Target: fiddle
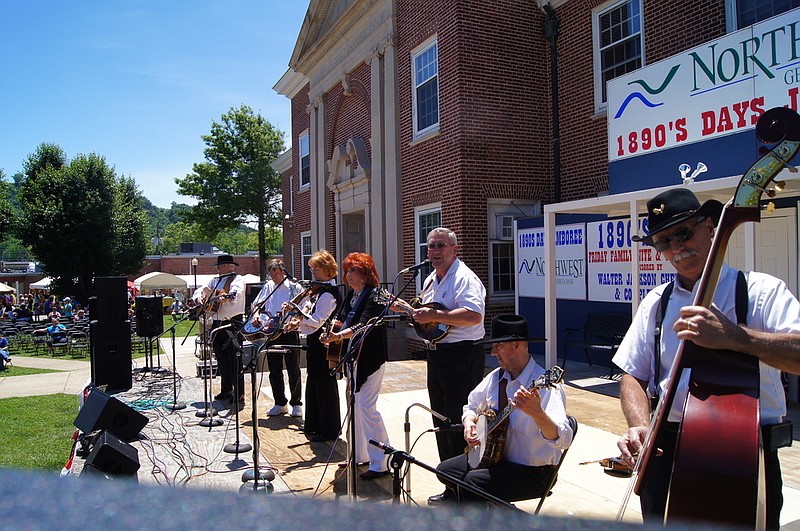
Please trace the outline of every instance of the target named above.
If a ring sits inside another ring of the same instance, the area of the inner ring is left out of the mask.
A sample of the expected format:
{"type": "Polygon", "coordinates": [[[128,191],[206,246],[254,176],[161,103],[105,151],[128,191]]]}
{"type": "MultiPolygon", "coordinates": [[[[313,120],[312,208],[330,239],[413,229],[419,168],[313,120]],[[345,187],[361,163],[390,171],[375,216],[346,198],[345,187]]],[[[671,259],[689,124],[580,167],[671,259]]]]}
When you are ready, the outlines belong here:
{"type": "Polygon", "coordinates": [[[284,304],[283,309],[285,313],[289,318],[283,325],[283,332],[292,332],[298,329],[302,320],[312,318],[301,307],[301,303],[303,304],[313,297],[319,294],[322,290],[326,283],[313,281],[307,287],[291,300],[284,304]]]}

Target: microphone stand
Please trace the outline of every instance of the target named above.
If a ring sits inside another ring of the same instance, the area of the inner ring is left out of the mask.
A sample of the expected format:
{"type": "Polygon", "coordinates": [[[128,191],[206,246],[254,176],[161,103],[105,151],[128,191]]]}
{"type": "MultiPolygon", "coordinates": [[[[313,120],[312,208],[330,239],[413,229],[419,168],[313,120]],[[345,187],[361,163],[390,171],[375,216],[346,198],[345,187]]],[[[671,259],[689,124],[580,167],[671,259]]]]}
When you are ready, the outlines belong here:
{"type": "MultiPolygon", "coordinates": [[[[216,416],[217,412],[211,404],[212,392],[212,384],[214,376],[213,371],[212,354],[208,342],[208,326],[207,303],[201,304],[200,316],[203,320],[201,346],[203,357],[204,366],[208,369],[207,384],[204,380],[204,411],[199,411],[194,414],[198,417],[204,417],[199,423],[200,426],[207,427],[219,426],[223,424],[222,420],[216,416]]],[[[209,296],[209,298],[215,294],[219,288],[222,277],[218,277],[216,285],[209,296]]]]}
{"type": "Polygon", "coordinates": [[[269,470],[265,473],[261,472],[259,464],[260,450],[260,440],[258,432],[258,421],[257,402],[258,392],[256,383],[257,373],[257,362],[260,356],[261,350],[266,348],[268,342],[265,342],[254,354],[252,358],[244,370],[249,370],[251,375],[251,413],[253,424],[253,452],[252,456],[253,460],[253,466],[252,470],[248,470],[243,473],[241,479],[243,483],[253,481],[252,488],[253,492],[270,489],[271,483],[275,476],[273,471],[269,470]]]}
{"type": "MultiPolygon", "coordinates": [[[[239,399],[244,390],[239,388],[239,377],[244,374],[244,370],[241,366],[242,356],[242,346],[236,338],[237,333],[232,332],[229,328],[224,331],[231,337],[225,345],[225,349],[231,343],[233,343],[233,347],[236,351],[234,358],[238,361],[236,371],[236,378],[233,382],[233,408],[236,410],[234,414],[236,425],[236,442],[225,445],[221,450],[226,453],[239,455],[242,452],[249,452],[253,447],[248,443],[243,443],[239,441],[239,399]]],[[[220,328],[215,329],[220,331],[220,328]]]]}
{"type": "Polygon", "coordinates": [[[466,483],[462,480],[428,465],[416,459],[408,453],[394,448],[381,442],[370,439],[369,444],[383,449],[385,454],[391,456],[390,464],[395,475],[393,490],[393,494],[397,496],[400,494],[399,487],[400,483],[399,476],[399,472],[402,467],[403,462],[415,464],[443,479],[448,483],[454,486],[457,493],[462,489],[479,496],[489,502],[497,506],[522,512],[525,512],[512,504],[494,496],[491,494],[471,485],[466,483]]]}
{"type": "Polygon", "coordinates": [[[176,336],[175,329],[184,319],[180,319],[171,326],[155,338],[157,340],[169,332],[171,335],[172,361],[173,369],[173,403],[164,407],[174,411],[184,409],[187,404],[179,403],[177,401],[177,376],[176,353],[176,336]]]}
{"type": "MultiPolygon", "coordinates": [[[[405,438],[405,444],[406,452],[410,452],[410,429],[411,427],[409,413],[412,407],[419,407],[425,410],[445,424],[450,424],[453,422],[447,417],[420,403],[414,403],[406,409],[404,426],[405,438]]],[[[406,473],[406,492],[411,493],[411,471],[410,466],[406,473]]]]}
{"type": "Polygon", "coordinates": [[[200,426],[207,427],[220,426],[224,422],[216,416],[218,412],[214,409],[210,399],[212,391],[210,390],[214,376],[212,358],[210,348],[208,344],[207,321],[207,317],[204,307],[199,316],[203,319],[201,346],[203,363],[208,372],[206,379],[203,383],[204,389],[204,410],[195,412],[196,417],[204,417],[199,423],[200,426]]]}

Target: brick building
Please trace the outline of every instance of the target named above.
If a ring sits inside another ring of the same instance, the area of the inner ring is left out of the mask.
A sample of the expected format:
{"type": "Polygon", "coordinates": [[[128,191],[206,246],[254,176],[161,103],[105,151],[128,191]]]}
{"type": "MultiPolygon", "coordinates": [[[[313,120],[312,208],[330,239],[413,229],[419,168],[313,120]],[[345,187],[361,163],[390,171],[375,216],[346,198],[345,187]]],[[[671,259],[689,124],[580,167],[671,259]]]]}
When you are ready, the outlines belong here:
{"type": "MultiPolygon", "coordinates": [[[[460,256],[482,279],[488,290],[487,316],[515,309],[514,219],[539,217],[545,204],[606,195],[615,191],[609,175],[605,82],[798,5],[798,1],[738,0],[675,1],[647,0],[506,0],[488,3],[465,0],[312,0],[289,62],[290,68],[274,88],[292,101],[292,163],[284,162],[284,256],[296,277],[309,278],[304,265],[311,252],[326,247],[340,260],[350,251],[365,251],[374,257],[383,281],[390,281],[401,268],[426,258],[425,235],[432,227],[445,226],[459,234],[460,256]]],[[[642,179],[640,189],[652,186],[642,179]]]]}

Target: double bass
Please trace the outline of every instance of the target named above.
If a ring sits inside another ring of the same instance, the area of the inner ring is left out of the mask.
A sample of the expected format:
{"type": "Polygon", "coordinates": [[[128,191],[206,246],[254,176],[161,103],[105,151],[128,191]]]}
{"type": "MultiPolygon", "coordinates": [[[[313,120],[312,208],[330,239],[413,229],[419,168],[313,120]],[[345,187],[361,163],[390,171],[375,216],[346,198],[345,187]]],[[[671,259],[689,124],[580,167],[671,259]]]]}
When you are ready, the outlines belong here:
{"type": "MultiPolygon", "coordinates": [[[[681,374],[686,370],[690,371],[688,395],[683,405],[664,522],[703,521],[762,529],[765,524],[765,506],[764,461],[759,420],[759,366],[757,358],[736,352],[702,348],[689,341],[682,341],[667,379],[668,384],[655,409],[649,431],[634,468],[631,485],[638,495],[651,477],[652,463],[658,458],[658,449],[665,447],[665,428],[668,415],[673,406],[681,374]]],[[[771,183],[777,174],[785,168],[800,150],[800,116],[792,110],[782,107],[767,110],[757,121],[756,135],[763,144],[778,144],[770,150],[761,147],[762,155],[743,176],[733,196],[723,209],[695,296],[694,305],[710,308],[731,234],[741,223],[760,221],[760,202],[762,194],[775,195],[771,183]]],[[[622,518],[627,497],[617,517],[622,518]]]]}

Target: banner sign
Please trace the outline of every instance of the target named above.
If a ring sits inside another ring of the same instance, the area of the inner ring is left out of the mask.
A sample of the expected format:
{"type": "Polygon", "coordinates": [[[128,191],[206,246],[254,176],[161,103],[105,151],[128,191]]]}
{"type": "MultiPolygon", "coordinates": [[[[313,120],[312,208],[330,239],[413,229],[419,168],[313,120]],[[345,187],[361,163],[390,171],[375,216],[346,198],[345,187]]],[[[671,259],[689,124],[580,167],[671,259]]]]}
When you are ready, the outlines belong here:
{"type": "Polygon", "coordinates": [[[800,81],[800,7],[607,82],[609,162],[740,132],[753,128],[761,115],[771,107],[786,106],[798,111],[800,81]]]}
{"type": "MultiPolygon", "coordinates": [[[[555,261],[556,279],[556,296],[560,299],[571,299],[586,300],[585,243],[585,224],[578,224],[558,226],[555,231],[556,255],[555,261]]],[[[529,228],[517,230],[517,283],[519,296],[544,298],[545,292],[545,273],[544,250],[545,240],[543,228],[529,228]]]]}
{"type": "MultiPolygon", "coordinates": [[[[587,236],[587,272],[589,301],[630,302],[633,298],[633,279],[631,273],[631,267],[633,243],[630,236],[641,233],[643,218],[638,222],[639,230],[632,232],[631,220],[612,220],[588,223],[586,228],[587,236]]],[[[640,246],[639,251],[639,300],[643,299],[648,292],[660,284],[674,280],[675,270],[662,253],[649,246],[640,246]]]]}

